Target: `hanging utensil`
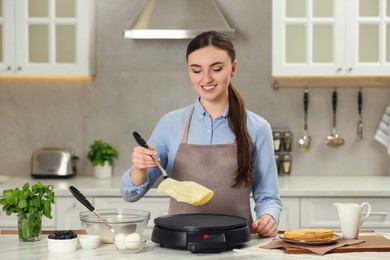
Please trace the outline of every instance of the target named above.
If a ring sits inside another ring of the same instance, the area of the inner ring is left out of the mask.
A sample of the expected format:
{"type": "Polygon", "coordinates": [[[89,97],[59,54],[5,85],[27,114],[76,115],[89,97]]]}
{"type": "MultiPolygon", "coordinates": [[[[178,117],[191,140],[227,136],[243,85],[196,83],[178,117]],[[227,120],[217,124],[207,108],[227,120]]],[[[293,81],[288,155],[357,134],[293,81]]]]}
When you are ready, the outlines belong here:
{"type": "Polygon", "coordinates": [[[304,93],[303,101],[304,105],[304,131],[303,135],[299,140],[299,149],[301,152],[305,152],[308,151],[309,148],[311,143],[311,138],[308,134],[308,126],[307,128],[308,123],[307,122],[308,112],[309,94],[307,88],[304,93]]]}
{"type": "Polygon", "coordinates": [[[89,210],[95,214],[98,218],[104,222],[112,233],[114,233],[114,230],[111,225],[109,225],[105,219],[97,212],[93,206],[87,199],[78,189],[73,186],[70,186],[69,189],[70,191],[77,200],[81,203],[89,210]]]}
{"type": "Polygon", "coordinates": [[[359,90],[358,95],[357,101],[358,103],[358,115],[357,132],[357,140],[359,141],[363,139],[364,137],[364,128],[365,128],[363,123],[362,116],[362,111],[363,99],[361,90],[359,90]]]}
{"type": "Polygon", "coordinates": [[[325,144],[331,147],[336,147],[340,146],[344,144],[344,139],[339,136],[336,129],[336,122],[337,102],[337,93],[335,89],[332,94],[332,98],[333,118],[333,123],[332,134],[326,137],[325,141],[325,144]]]}
{"type": "MultiPolygon", "coordinates": [[[[195,182],[191,181],[184,181],[180,182],[171,178],[169,178],[166,172],[159,162],[155,156],[151,156],[155,162],[162,173],[164,180],[160,183],[158,187],[158,191],[163,191],[178,201],[183,202],[194,205],[201,205],[206,203],[214,196],[214,192],[199,184],[195,182]]],[[[144,139],[137,132],[133,132],[133,135],[137,143],[144,148],[149,149],[148,145],[144,139]]]]}

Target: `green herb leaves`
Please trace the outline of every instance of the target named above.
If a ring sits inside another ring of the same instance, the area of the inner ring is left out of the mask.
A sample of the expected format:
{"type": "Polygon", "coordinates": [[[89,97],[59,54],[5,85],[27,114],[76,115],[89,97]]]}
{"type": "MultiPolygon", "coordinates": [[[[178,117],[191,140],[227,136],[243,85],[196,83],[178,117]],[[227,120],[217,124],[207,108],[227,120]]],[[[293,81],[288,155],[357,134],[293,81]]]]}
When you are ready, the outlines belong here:
{"type": "Polygon", "coordinates": [[[115,158],[116,159],[117,159],[119,154],[115,147],[109,144],[104,142],[101,140],[97,140],[92,144],[91,143],[90,148],[87,157],[93,166],[98,166],[96,165],[104,166],[105,161],[106,161],[112,166],[115,158]]]}
{"type": "Polygon", "coordinates": [[[3,211],[5,211],[7,215],[11,215],[12,213],[23,214],[40,214],[50,219],[52,218],[51,213],[51,204],[54,203],[54,196],[53,185],[48,185],[46,186],[39,182],[30,187],[30,183],[25,183],[20,191],[19,188],[4,190],[3,193],[3,197],[0,201],[0,205],[3,205],[3,211]]]}

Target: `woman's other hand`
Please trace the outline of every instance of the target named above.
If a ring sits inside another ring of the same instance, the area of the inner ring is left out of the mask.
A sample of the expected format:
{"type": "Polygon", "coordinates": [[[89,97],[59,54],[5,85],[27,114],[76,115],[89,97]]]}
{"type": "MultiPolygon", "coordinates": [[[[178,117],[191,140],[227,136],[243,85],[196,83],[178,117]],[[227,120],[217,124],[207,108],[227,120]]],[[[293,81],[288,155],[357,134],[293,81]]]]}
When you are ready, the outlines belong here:
{"type": "Polygon", "coordinates": [[[258,237],[272,237],[277,235],[278,231],[278,226],[272,216],[265,214],[260,217],[260,218],[253,222],[252,227],[255,232],[260,236],[258,237]]]}

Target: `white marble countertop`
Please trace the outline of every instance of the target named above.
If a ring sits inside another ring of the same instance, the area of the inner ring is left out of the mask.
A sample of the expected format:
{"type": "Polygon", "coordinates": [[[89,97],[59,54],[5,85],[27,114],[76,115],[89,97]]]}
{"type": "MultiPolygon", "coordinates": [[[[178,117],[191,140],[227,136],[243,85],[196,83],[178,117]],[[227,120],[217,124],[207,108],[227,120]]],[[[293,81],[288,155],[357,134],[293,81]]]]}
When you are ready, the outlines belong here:
{"type": "MultiPolygon", "coordinates": [[[[390,177],[386,176],[359,176],[355,177],[351,176],[288,176],[286,177],[279,177],[279,191],[281,197],[374,197],[390,197],[390,177]]],[[[24,183],[28,182],[33,183],[40,181],[45,185],[50,184],[54,185],[55,195],[60,197],[67,196],[72,196],[67,187],[73,185],[81,191],[87,196],[120,196],[119,188],[121,176],[114,176],[108,179],[97,179],[93,177],[77,176],[66,179],[34,179],[29,176],[11,176],[1,175],[4,177],[0,179],[0,193],[5,189],[18,187],[22,187],[24,183]]],[[[168,196],[164,193],[159,193],[156,189],[152,189],[145,195],[152,197],[163,197],[168,196]]]]}
{"type": "Polygon", "coordinates": [[[47,236],[42,236],[41,240],[36,242],[19,242],[17,235],[0,235],[0,251],[1,259],[14,260],[32,260],[51,259],[55,260],[70,259],[99,259],[103,260],[120,259],[148,260],[151,259],[167,260],[178,259],[271,259],[275,260],[288,259],[318,259],[361,260],[368,259],[373,260],[386,259],[390,259],[390,252],[371,252],[349,253],[337,253],[320,256],[312,254],[298,255],[290,255],[286,254],[281,250],[274,250],[260,249],[259,246],[270,242],[272,238],[260,239],[254,235],[251,240],[241,248],[227,251],[220,253],[192,253],[186,250],[165,248],[160,246],[149,240],[143,250],[136,254],[122,254],[118,252],[113,244],[101,244],[95,249],[83,249],[79,247],[75,252],[67,253],[53,253],[48,251],[47,242],[47,236]]]}

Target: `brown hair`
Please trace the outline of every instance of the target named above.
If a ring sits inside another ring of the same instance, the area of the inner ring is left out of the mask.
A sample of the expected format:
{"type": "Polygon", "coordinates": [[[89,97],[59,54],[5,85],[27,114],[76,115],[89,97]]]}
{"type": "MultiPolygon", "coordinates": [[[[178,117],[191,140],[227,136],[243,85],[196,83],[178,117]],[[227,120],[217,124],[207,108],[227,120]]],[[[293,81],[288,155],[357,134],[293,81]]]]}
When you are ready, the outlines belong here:
{"type": "MultiPolygon", "coordinates": [[[[237,89],[230,83],[228,87],[229,99],[229,107],[228,118],[229,126],[235,135],[237,146],[237,163],[238,167],[236,176],[231,187],[237,186],[239,182],[244,182],[246,187],[253,182],[253,169],[251,163],[251,156],[252,142],[247,130],[246,117],[246,111],[244,99],[237,89]]],[[[230,57],[232,62],[234,62],[236,56],[233,44],[227,36],[219,32],[213,31],[209,31],[200,34],[193,39],[187,47],[186,58],[188,62],[188,55],[197,50],[211,45],[227,52],[230,57]]]]}

